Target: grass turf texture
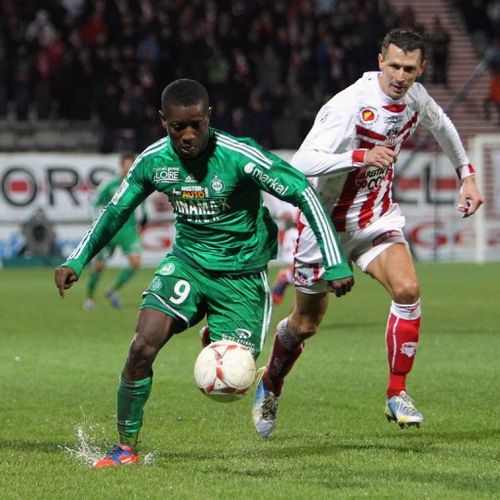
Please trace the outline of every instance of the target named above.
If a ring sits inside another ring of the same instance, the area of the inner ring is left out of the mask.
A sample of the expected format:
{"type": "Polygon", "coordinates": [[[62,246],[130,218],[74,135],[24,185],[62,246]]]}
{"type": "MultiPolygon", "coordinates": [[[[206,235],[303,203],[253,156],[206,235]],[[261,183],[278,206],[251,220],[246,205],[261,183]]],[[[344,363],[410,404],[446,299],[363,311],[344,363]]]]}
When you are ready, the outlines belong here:
{"type": "MultiPolygon", "coordinates": [[[[456,264],[419,264],[423,307],[421,344],[408,389],[426,418],[421,429],[402,430],[386,421],[383,413],[386,372],[384,330],[389,298],[376,282],[357,273],[355,290],[343,299],[331,298],[329,311],[317,336],[310,341],[284,388],[275,438],[265,441],[255,435],[250,415],[253,394],[236,403],[222,404],[210,401],[195,388],[191,369],[199,349],[198,326],[174,338],[160,353],[155,364],[154,382],[141,437],[141,458],[150,464],[95,471],[87,462],[116,440],[114,418],[117,381],[131,338],[141,291],[151,278],[151,270],[141,270],[123,291],[124,310],[113,310],[102,295],[116,271],[110,270],[105,273],[96,310],[85,313],[81,307],[87,275],[62,300],[58,297],[50,269],[5,269],[0,272],[0,367],[2,402],[0,440],[0,498],[39,498],[310,498],[498,498],[500,490],[499,312],[499,289],[500,263],[481,266],[456,264]]],[[[275,323],[288,312],[294,293],[289,288],[284,304],[275,308],[270,333],[258,365],[266,363],[275,323]]]]}

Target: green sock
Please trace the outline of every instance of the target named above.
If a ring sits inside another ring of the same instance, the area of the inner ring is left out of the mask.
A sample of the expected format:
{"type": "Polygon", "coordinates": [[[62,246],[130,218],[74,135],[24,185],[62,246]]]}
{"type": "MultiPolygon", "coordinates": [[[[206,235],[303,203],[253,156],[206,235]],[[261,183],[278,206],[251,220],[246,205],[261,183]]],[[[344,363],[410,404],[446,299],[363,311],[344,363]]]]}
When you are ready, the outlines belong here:
{"type": "Polygon", "coordinates": [[[132,382],[126,381],[121,375],[117,395],[117,427],[120,438],[120,444],[125,444],[135,448],[137,447],[138,437],[143,421],[143,410],[151,391],[152,383],[152,375],[144,379],[132,382]]]}
{"type": "Polygon", "coordinates": [[[136,272],[131,267],[127,267],[122,269],[118,276],[115,284],[112,288],[116,290],[120,289],[133,275],[136,272]]]}
{"type": "Polygon", "coordinates": [[[95,272],[96,271],[91,271],[88,278],[87,283],[86,290],[88,299],[89,298],[93,298],[96,287],[100,277],[99,273],[95,272]]]}

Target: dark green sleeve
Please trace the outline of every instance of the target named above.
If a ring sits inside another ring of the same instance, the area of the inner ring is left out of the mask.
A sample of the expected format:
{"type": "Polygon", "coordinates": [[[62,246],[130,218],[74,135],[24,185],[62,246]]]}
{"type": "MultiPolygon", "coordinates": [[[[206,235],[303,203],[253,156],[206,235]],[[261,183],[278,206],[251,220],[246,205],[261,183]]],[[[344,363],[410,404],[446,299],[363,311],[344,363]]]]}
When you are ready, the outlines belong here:
{"type": "MultiPolygon", "coordinates": [[[[275,155],[260,148],[262,153],[268,161],[258,161],[246,163],[243,167],[244,173],[252,179],[261,189],[282,200],[297,206],[305,215],[315,235],[322,254],[326,281],[352,276],[352,272],[346,259],[329,215],[315,191],[305,176],[299,171],[275,155]]],[[[254,142],[254,147],[258,147],[254,142]]]]}
{"type": "Polygon", "coordinates": [[[121,184],[110,201],[99,214],[78,245],[69,256],[63,265],[72,268],[79,276],[86,265],[110,240],[126,221],[138,205],[153,191],[153,187],[148,178],[144,174],[145,166],[138,163],[121,184]]]}

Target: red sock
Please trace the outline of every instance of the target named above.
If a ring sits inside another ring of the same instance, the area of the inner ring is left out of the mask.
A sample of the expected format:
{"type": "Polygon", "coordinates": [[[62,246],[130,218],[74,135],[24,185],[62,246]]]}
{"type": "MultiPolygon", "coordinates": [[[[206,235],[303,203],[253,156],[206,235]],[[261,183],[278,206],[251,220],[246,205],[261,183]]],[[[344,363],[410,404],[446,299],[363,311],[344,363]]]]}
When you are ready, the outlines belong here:
{"type": "Polygon", "coordinates": [[[290,348],[285,347],[280,338],[280,330],[286,329],[286,322],[281,321],[278,325],[274,339],[272,351],[267,366],[267,370],[264,376],[264,383],[266,387],[273,392],[276,396],[280,395],[285,376],[289,373],[294,364],[304,349],[304,341],[294,347],[290,348]]]}
{"type": "Polygon", "coordinates": [[[395,304],[393,301],[386,328],[386,339],[389,367],[390,372],[387,390],[387,397],[389,398],[406,390],[406,376],[411,370],[415,357],[418,344],[420,321],[420,307],[419,302],[409,305],[395,304]]]}

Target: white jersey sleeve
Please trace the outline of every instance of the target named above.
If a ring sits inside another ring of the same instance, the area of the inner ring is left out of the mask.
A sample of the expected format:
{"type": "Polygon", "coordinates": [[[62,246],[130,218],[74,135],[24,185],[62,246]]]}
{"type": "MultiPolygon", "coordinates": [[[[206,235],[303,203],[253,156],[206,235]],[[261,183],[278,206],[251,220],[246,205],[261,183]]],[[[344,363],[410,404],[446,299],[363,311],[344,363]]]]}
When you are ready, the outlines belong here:
{"type": "Polygon", "coordinates": [[[474,171],[470,165],[470,161],[458,133],[457,129],[441,107],[438,105],[421,84],[415,83],[412,88],[411,99],[415,99],[421,109],[421,124],[430,131],[456,170],[459,177],[463,178],[474,173],[474,171]]]}
{"type": "Polygon", "coordinates": [[[362,154],[357,154],[352,148],[354,139],[356,108],[358,102],[357,95],[360,90],[360,85],[356,83],[335,96],[321,108],[316,117],[313,126],[300,147],[291,160],[291,164],[310,177],[320,176],[327,174],[346,172],[362,165],[360,161],[364,155],[364,149],[362,154]]]}

